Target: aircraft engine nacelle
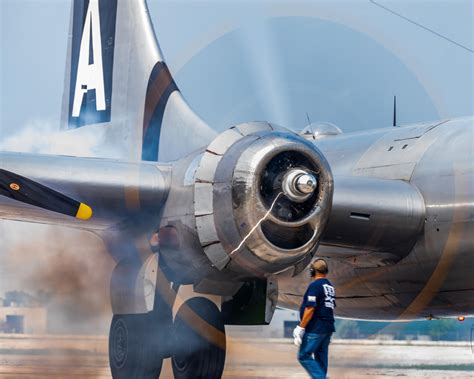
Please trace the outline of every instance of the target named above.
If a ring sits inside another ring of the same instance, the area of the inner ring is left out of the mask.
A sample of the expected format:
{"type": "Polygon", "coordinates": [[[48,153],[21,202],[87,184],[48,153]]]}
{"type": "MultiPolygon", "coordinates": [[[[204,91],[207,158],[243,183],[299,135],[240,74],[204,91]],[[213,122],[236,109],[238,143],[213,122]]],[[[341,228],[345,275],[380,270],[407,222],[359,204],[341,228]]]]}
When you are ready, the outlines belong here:
{"type": "Polygon", "coordinates": [[[205,254],[215,268],[238,277],[265,277],[295,266],[300,270],[308,264],[327,223],[331,209],[333,192],[333,177],[328,163],[322,154],[314,145],[293,133],[263,122],[242,124],[225,131],[212,141],[200,158],[194,173],[194,214],[199,241],[205,254]]]}

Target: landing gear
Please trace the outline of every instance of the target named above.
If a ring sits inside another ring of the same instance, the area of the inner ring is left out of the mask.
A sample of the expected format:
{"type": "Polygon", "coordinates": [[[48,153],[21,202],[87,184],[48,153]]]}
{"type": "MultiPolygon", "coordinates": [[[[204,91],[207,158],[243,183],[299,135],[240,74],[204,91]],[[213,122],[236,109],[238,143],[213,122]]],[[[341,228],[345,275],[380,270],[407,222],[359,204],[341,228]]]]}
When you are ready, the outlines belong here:
{"type": "Polygon", "coordinates": [[[163,358],[160,352],[159,346],[160,340],[163,341],[163,328],[153,322],[151,312],[147,314],[125,315],[114,315],[112,321],[109,337],[109,360],[113,378],[116,379],[156,379],[160,375],[163,358]]]}
{"type": "Polygon", "coordinates": [[[176,315],[173,333],[175,337],[172,358],[172,366],[175,379],[187,379],[191,378],[202,379],[220,379],[224,368],[226,343],[225,329],[221,313],[214,303],[207,299],[202,297],[195,297],[185,302],[181,307],[176,315]]]}

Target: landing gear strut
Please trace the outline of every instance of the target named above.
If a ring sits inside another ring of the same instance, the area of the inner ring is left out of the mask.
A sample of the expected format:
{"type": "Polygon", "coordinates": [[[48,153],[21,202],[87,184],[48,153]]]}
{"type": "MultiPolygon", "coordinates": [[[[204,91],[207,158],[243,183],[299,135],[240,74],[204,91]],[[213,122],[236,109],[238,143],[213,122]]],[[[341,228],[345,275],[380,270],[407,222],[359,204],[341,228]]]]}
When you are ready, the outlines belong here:
{"type": "Polygon", "coordinates": [[[195,297],[185,302],[181,307],[176,315],[173,327],[174,343],[172,359],[173,374],[176,379],[188,379],[192,378],[201,379],[220,379],[224,368],[226,347],[226,338],[224,325],[221,313],[214,303],[207,299],[202,297],[195,297]]]}

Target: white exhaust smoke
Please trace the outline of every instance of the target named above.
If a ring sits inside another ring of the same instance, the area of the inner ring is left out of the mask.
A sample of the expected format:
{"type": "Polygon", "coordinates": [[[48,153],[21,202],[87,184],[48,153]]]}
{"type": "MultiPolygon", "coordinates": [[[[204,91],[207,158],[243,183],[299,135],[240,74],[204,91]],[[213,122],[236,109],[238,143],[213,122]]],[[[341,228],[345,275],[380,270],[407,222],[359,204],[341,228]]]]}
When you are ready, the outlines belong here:
{"type": "Polygon", "coordinates": [[[103,128],[84,128],[80,130],[62,131],[58,131],[58,127],[57,123],[46,120],[37,120],[30,122],[18,132],[5,138],[0,141],[0,151],[8,151],[29,153],[44,154],[64,155],[86,157],[118,156],[118,150],[108,146],[104,143],[105,132],[103,128]]]}

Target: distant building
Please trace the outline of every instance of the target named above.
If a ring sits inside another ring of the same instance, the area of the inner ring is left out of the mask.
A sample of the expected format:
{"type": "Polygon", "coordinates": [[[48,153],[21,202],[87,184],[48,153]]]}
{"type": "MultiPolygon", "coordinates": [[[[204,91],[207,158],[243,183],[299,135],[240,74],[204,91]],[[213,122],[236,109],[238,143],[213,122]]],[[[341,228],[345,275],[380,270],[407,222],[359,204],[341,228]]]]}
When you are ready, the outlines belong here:
{"type": "Polygon", "coordinates": [[[47,327],[47,312],[46,308],[40,307],[26,307],[8,306],[6,307],[0,307],[0,331],[4,333],[36,334],[45,334],[47,327]]]}
{"type": "Polygon", "coordinates": [[[47,312],[46,308],[41,306],[38,300],[32,296],[22,291],[12,291],[6,293],[4,298],[0,299],[0,332],[7,333],[30,334],[45,334],[47,330],[47,312]]]}

